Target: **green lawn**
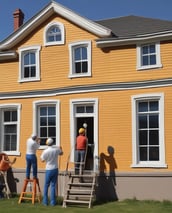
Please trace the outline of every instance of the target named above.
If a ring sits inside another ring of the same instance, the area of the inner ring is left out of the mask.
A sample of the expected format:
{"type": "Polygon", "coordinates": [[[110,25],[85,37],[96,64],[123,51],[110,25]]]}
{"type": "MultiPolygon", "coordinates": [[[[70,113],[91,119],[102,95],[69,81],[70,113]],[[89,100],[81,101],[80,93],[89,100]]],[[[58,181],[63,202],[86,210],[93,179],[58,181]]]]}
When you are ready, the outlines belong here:
{"type": "Polygon", "coordinates": [[[102,212],[109,213],[115,212],[116,213],[147,213],[171,213],[172,211],[172,202],[168,201],[159,202],[157,201],[146,201],[128,200],[111,202],[103,204],[94,204],[92,208],[90,210],[86,207],[71,207],[63,208],[61,204],[56,205],[58,206],[52,207],[50,206],[46,207],[41,204],[37,203],[33,204],[29,201],[18,204],[18,198],[12,198],[8,199],[0,199],[0,208],[2,213],[11,213],[9,212],[16,213],[42,213],[46,212],[57,213],[57,212],[64,213],[64,212],[69,213],[80,213],[82,210],[82,213],[89,212],[98,213],[102,212]]]}

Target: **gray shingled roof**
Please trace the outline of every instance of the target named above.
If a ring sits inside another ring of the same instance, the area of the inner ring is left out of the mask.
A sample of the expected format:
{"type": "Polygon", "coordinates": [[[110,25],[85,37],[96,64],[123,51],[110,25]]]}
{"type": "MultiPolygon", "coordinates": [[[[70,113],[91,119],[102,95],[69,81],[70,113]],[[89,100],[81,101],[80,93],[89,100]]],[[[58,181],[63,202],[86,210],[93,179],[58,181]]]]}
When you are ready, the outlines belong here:
{"type": "Polygon", "coordinates": [[[105,20],[96,21],[97,23],[102,25],[111,29],[115,36],[119,38],[132,37],[148,34],[152,34],[167,31],[172,31],[172,21],[161,20],[159,19],[148,18],[137,16],[129,15],[131,16],[126,16],[122,17],[109,19],[105,20]]]}

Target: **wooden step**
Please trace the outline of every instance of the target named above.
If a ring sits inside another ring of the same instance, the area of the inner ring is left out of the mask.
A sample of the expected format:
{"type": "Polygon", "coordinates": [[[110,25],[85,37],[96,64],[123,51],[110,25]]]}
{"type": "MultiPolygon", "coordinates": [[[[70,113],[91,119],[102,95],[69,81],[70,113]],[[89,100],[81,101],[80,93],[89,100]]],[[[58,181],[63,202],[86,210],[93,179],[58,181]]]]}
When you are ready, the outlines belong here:
{"type": "Polygon", "coordinates": [[[71,203],[78,203],[89,204],[90,201],[80,200],[71,200],[67,199],[65,200],[64,201],[64,202],[71,203]]]}

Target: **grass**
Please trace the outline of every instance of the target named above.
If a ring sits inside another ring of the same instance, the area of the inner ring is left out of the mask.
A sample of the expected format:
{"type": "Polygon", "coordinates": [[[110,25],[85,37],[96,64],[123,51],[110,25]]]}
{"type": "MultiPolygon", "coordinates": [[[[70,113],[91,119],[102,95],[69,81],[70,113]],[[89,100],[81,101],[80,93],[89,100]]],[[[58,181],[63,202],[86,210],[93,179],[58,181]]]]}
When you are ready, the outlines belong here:
{"type": "Polygon", "coordinates": [[[172,202],[168,201],[139,201],[135,199],[131,200],[118,201],[105,203],[95,203],[91,209],[88,209],[87,206],[83,207],[76,207],[76,206],[64,208],[62,206],[61,200],[59,201],[58,199],[58,205],[54,207],[49,206],[47,207],[44,206],[40,203],[31,204],[31,201],[26,201],[19,204],[18,203],[18,197],[14,197],[16,198],[4,199],[0,199],[0,208],[3,213],[10,213],[8,212],[17,213],[42,213],[46,212],[57,213],[57,212],[64,213],[80,213],[82,210],[82,213],[90,212],[93,213],[107,212],[108,213],[140,213],[171,213],[172,209],[172,202]]]}

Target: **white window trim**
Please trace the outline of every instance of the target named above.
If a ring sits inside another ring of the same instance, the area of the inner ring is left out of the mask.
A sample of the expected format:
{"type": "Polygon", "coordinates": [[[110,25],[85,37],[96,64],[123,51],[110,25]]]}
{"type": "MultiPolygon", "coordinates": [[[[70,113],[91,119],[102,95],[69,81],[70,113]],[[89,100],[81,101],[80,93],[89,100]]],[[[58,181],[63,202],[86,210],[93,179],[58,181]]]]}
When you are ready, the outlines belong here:
{"type": "MultiPolygon", "coordinates": [[[[37,125],[38,127],[37,120],[37,108],[38,106],[51,104],[56,105],[56,145],[59,146],[60,146],[60,101],[58,100],[40,100],[42,101],[37,101],[33,102],[33,132],[37,133],[37,125]]],[[[47,147],[45,146],[40,146],[40,149],[44,149],[47,147]]]]}
{"type": "Polygon", "coordinates": [[[154,93],[150,94],[146,94],[136,95],[131,97],[132,105],[132,163],[131,167],[135,167],[152,168],[166,168],[167,166],[165,162],[165,147],[164,128],[164,94],[162,93],[154,93]],[[160,117],[159,123],[160,135],[159,133],[160,152],[160,161],[138,162],[137,153],[137,137],[136,133],[137,127],[136,118],[137,106],[136,108],[137,102],[137,101],[142,100],[155,100],[153,99],[157,100],[158,98],[159,102],[159,119],[160,117]]]}
{"type": "Polygon", "coordinates": [[[71,78],[84,77],[91,76],[91,65],[92,63],[91,58],[92,60],[91,49],[92,49],[91,46],[91,41],[79,41],[81,42],[76,42],[69,44],[69,53],[70,63],[70,67],[69,76],[67,77],[71,78]],[[73,48],[77,46],[87,46],[87,50],[88,62],[88,72],[86,73],[73,73],[74,69],[74,65],[73,61],[74,63],[73,54],[73,48]]]}
{"type": "Polygon", "coordinates": [[[155,43],[138,44],[136,49],[137,53],[137,70],[145,70],[149,69],[160,68],[162,67],[160,53],[160,42],[153,42],[155,43]],[[143,45],[149,45],[151,44],[155,44],[156,52],[156,60],[157,64],[153,65],[143,66],[141,64],[141,50],[143,45]]]}
{"type": "Polygon", "coordinates": [[[40,79],[40,54],[41,46],[37,45],[33,46],[19,48],[19,82],[24,82],[39,81],[40,79]],[[27,52],[31,51],[35,51],[36,55],[36,76],[31,78],[25,78],[27,79],[22,78],[23,66],[23,53],[25,52],[29,51],[27,52]]]}
{"type": "MultiPolygon", "coordinates": [[[[20,120],[21,114],[20,116],[21,112],[20,114],[21,108],[21,104],[17,104],[13,103],[15,104],[1,104],[0,107],[1,110],[6,109],[14,109],[14,107],[17,111],[17,138],[16,151],[5,151],[1,150],[5,153],[10,156],[11,155],[21,156],[19,155],[21,154],[19,150],[20,146],[20,131],[21,133],[20,129],[21,123],[20,125],[21,118],[20,120]]],[[[2,137],[3,137],[2,132],[1,133],[1,141],[3,140],[2,137]]],[[[2,122],[1,124],[1,129],[2,131],[2,122]]]]}
{"type": "Polygon", "coordinates": [[[43,36],[44,42],[44,46],[60,45],[64,44],[65,42],[65,32],[64,25],[62,23],[58,22],[52,22],[48,24],[44,29],[44,38],[43,36]],[[61,41],[47,42],[46,37],[47,39],[47,31],[48,31],[50,27],[53,27],[51,26],[56,26],[60,28],[61,32],[61,41]]]}

